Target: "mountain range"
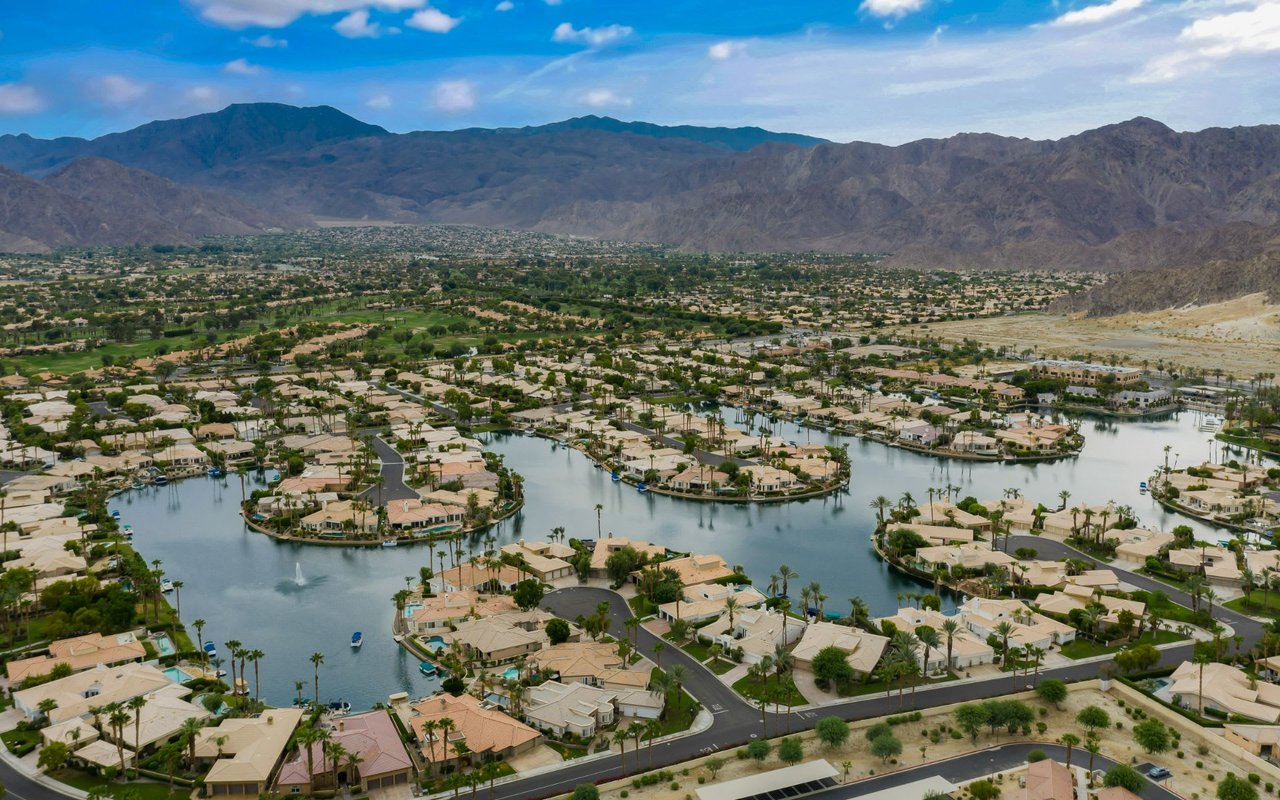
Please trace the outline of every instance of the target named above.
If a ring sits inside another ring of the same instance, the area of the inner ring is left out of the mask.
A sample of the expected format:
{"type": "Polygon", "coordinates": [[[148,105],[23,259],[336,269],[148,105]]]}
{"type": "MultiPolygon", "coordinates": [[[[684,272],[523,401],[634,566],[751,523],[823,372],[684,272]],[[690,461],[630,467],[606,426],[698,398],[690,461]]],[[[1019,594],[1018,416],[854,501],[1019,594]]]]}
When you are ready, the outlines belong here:
{"type": "Polygon", "coordinates": [[[71,245],[192,241],[199,236],[302,226],[317,218],[462,223],[660,243],[689,250],[870,252],[889,254],[889,262],[906,266],[1125,270],[1274,263],[1280,226],[1280,125],[1177,131],[1143,117],[1051,141],[968,133],[892,146],[859,142],[841,143],[754,128],[668,127],[592,116],[536,127],[392,133],[328,107],[300,108],[277,104],[244,104],[186,119],[159,121],[91,140],[0,135],[0,249],[42,249],[71,245]]]}

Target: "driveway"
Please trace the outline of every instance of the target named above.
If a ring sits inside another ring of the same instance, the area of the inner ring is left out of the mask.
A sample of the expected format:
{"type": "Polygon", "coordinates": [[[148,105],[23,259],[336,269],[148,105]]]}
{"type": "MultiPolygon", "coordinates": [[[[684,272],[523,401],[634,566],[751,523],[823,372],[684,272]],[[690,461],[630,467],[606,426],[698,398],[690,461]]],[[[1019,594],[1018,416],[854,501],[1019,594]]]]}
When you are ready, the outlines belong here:
{"type": "Polygon", "coordinates": [[[381,463],[381,476],[383,480],[381,488],[375,485],[362,492],[359,497],[377,500],[380,496],[383,505],[393,500],[420,499],[420,494],[404,482],[404,460],[400,453],[376,434],[365,434],[365,438],[371,444],[381,463]]]}

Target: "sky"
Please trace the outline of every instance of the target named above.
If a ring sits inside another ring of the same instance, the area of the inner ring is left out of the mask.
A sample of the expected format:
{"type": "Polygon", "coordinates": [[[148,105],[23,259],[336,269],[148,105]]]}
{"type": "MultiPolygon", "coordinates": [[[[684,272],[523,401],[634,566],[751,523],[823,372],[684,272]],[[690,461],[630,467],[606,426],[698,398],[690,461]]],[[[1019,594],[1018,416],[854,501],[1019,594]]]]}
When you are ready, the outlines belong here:
{"type": "Polygon", "coordinates": [[[92,137],[150,121],[218,110],[233,102],[275,101],[299,105],[328,105],[394,131],[535,125],[590,113],[666,124],[751,125],[845,141],[901,142],[977,131],[1050,139],[1142,115],[1156,118],[1179,130],[1280,122],[1280,0],[287,0],[5,0],[0,5],[0,133],[92,137]]]}

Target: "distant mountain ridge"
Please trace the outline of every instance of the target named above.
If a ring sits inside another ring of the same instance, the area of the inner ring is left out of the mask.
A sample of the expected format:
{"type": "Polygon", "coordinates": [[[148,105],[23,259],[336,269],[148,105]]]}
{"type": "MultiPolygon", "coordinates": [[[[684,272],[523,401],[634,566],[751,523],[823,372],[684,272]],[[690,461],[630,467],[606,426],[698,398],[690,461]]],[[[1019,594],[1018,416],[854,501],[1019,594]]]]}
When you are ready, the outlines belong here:
{"type": "MultiPolygon", "coordinates": [[[[1142,117],[1051,141],[971,133],[892,146],[860,142],[840,143],[753,128],[663,126],[590,116],[534,127],[392,133],[328,107],[300,108],[277,104],[245,104],[181,120],[161,121],[91,140],[0,136],[0,163],[31,178],[48,178],[78,159],[107,159],[210,194],[190,220],[166,218],[144,197],[140,212],[158,226],[137,231],[209,230],[303,224],[314,217],[476,224],[660,243],[688,250],[874,252],[891,254],[890,263],[918,267],[979,267],[1129,270],[1243,264],[1274,257],[1272,228],[1280,223],[1280,125],[1177,131],[1142,117]]],[[[81,206],[44,192],[21,187],[30,201],[51,203],[48,216],[10,209],[0,224],[12,240],[71,242],[100,228],[105,194],[91,183],[102,165],[82,176],[69,196],[81,206]],[[41,219],[63,220],[54,236],[36,236],[26,227],[41,219]]],[[[146,197],[161,188],[134,175],[131,184],[146,197]]]]}

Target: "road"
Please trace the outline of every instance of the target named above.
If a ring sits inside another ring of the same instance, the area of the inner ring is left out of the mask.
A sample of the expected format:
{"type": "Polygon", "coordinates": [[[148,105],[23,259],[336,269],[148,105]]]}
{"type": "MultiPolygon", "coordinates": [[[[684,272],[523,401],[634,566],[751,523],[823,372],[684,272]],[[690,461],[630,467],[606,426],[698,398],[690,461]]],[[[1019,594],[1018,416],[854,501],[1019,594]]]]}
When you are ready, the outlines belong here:
{"type": "MultiPolygon", "coordinates": [[[[1052,759],[1065,763],[1067,758],[1066,748],[1060,745],[1032,743],[1014,743],[971,753],[941,762],[930,762],[881,776],[853,782],[807,796],[807,800],[846,800],[910,784],[937,774],[953,784],[960,785],[992,773],[1007,770],[1027,763],[1027,755],[1034,750],[1040,750],[1052,759]]],[[[1140,794],[1147,800],[1180,800],[1177,795],[1159,785],[1149,782],[1140,794]]],[[[1079,747],[1072,750],[1072,766],[1088,766],[1088,754],[1079,747]]],[[[1108,769],[1117,763],[1101,755],[1094,757],[1094,769],[1108,769]]]]}
{"type": "Polygon", "coordinates": [[[420,495],[404,482],[404,459],[397,450],[376,434],[369,433],[365,435],[381,462],[380,472],[382,479],[381,487],[375,485],[361,492],[359,496],[363,498],[381,499],[383,505],[394,500],[419,499],[420,495]]]}

